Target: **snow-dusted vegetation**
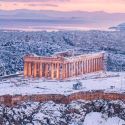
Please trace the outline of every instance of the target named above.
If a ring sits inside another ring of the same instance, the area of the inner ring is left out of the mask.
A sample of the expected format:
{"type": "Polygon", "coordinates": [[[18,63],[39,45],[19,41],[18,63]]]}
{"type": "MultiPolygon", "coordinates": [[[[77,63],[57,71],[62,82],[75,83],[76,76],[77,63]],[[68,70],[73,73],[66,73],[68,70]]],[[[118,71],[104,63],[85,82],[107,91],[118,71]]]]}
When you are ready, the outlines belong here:
{"type": "Polygon", "coordinates": [[[0,75],[8,74],[23,70],[23,56],[26,54],[30,53],[34,53],[40,55],[50,55],[54,53],[54,52],[63,51],[69,49],[74,49],[79,52],[82,53],[93,51],[99,51],[104,50],[109,53],[108,60],[108,70],[112,70],[117,71],[123,70],[125,67],[125,32],[117,32],[97,31],[69,31],[49,32],[28,32],[10,31],[12,32],[6,31],[0,31],[0,75]]]}
{"type": "Polygon", "coordinates": [[[121,101],[111,101],[101,100],[95,101],[97,100],[91,101],[87,101],[77,100],[79,101],[74,101],[69,104],[57,104],[51,101],[42,103],[36,102],[25,102],[22,104],[18,105],[15,107],[10,107],[12,108],[2,105],[0,105],[0,121],[1,125],[121,125],[125,124],[124,119],[125,121],[125,102],[121,101]]]}

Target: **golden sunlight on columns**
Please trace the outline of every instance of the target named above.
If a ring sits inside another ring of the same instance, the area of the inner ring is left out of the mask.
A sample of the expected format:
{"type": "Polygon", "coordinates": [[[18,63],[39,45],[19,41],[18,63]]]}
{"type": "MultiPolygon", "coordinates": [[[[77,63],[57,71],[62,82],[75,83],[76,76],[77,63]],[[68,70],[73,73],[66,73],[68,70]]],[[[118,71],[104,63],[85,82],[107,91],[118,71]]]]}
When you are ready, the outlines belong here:
{"type": "Polygon", "coordinates": [[[99,61],[100,61],[98,57],[97,59],[97,71],[101,70],[99,68],[99,61]]]}
{"type": "Polygon", "coordinates": [[[81,76],[83,73],[83,61],[81,61],[80,66],[80,70],[81,74],[80,72],[81,76]]]}
{"type": "Polygon", "coordinates": [[[45,77],[48,77],[48,64],[45,64],[45,77]]]}
{"type": "Polygon", "coordinates": [[[60,77],[60,65],[61,64],[57,63],[57,67],[56,71],[57,69],[56,73],[56,77],[59,81],[60,77]]]}
{"type": "Polygon", "coordinates": [[[75,62],[75,76],[77,76],[77,62],[75,62]]]}
{"type": "Polygon", "coordinates": [[[89,57],[89,74],[91,71],[91,59],[89,57]]]}
{"type": "Polygon", "coordinates": [[[96,58],[94,58],[94,73],[96,70],[96,58]]]}
{"type": "Polygon", "coordinates": [[[100,66],[99,70],[103,69],[102,68],[102,64],[101,57],[99,59],[99,68],[100,66]]]}
{"type": "Polygon", "coordinates": [[[66,62],[66,69],[65,76],[67,79],[68,75],[68,66],[66,62]]]}
{"type": "Polygon", "coordinates": [[[69,76],[69,63],[67,63],[67,79],[69,76]]]}
{"type": "Polygon", "coordinates": [[[93,58],[91,58],[91,72],[93,72],[93,58]]]}
{"type": "Polygon", "coordinates": [[[88,60],[88,73],[90,73],[90,57],[88,60]]]}
{"type": "Polygon", "coordinates": [[[75,76],[75,63],[73,61],[73,76],[75,76]]]}
{"type": "Polygon", "coordinates": [[[62,75],[62,79],[65,79],[65,72],[66,72],[65,68],[66,68],[65,64],[63,64],[63,68],[62,75]]]}
{"type": "Polygon", "coordinates": [[[28,75],[27,70],[27,66],[28,68],[27,62],[24,62],[24,77],[27,77],[27,73],[28,75]]]}
{"type": "Polygon", "coordinates": [[[89,59],[89,71],[91,74],[91,59],[89,59]]]}
{"type": "Polygon", "coordinates": [[[31,77],[31,62],[29,62],[28,65],[28,76],[31,77]]]}
{"type": "Polygon", "coordinates": [[[71,70],[70,63],[67,63],[67,73],[68,71],[67,77],[70,77],[71,73],[71,70]]]}
{"type": "Polygon", "coordinates": [[[85,67],[85,73],[87,73],[87,60],[86,58],[85,67]]]}
{"type": "Polygon", "coordinates": [[[94,59],[92,59],[92,72],[94,72],[94,59]]]}
{"type": "Polygon", "coordinates": [[[73,63],[69,63],[69,77],[72,77],[73,75],[74,70],[73,69],[73,63]]]}
{"type": "Polygon", "coordinates": [[[100,66],[99,70],[102,70],[102,58],[100,56],[99,61],[99,68],[100,66]]]}
{"type": "Polygon", "coordinates": [[[82,62],[82,74],[84,74],[84,59],[82,62]]]}
{"type": "Polygon", "coordinates": [[[51,78],[54,79],[54,63],[52,63],[51,68],[51,78]]]}
{"type": "Polygon", "coordinates": [[[102,56],[101,59],[101,70],[104,70],[104,61],[103,63],[104,60],[102,56]]]}
{"type": "Polygon", "coordinates": [[[79,62],[77,62],[77,77],[79,74],[79,62]]]}
{"type": "Polygon", "coordinates": [[[98,66],[97,63],[97,56],[95,59],[95,70],[96,72],[98,67],[96,66],[98,66]]]}
{"type": "Polygon", "coordinates": [[[42,67],[42,63],[40,63],[40,77],[42,77],[42,71],[43,71],[42,67]]]}
{"type": "Polygon", "coordinates": [[[79,75],[81,75],[81,61],[79,61],[79,75]]]}
{"type": "Polygon", "coordinates": [[[72,69],[71,76],[74,76],[74,64],[73,61],[70,65],[72,64],[72,69]]]}
{"type": "Polygon", "coordinates": [[[86,73],[90,72],[89,71],[89,62],[87,58],[86,69],[87,67],[86,73]]]}
{"type": "Polygon", "coordinates": [[[97,71],[101,70],[101,64],[100,66],[101,62],[101,59],[99,58],[97,58],[97,71]]]}
{"type": "Polygon", "coordinates": [[[78,75],[80,75],[80,61],[78,61],[78,75]]]}
{"type": "Polygon", "coordinates": [[[37,65],[36,67],[36,62],[34,62],[34,77],[36,77],[36,73],[37,69],[36,71],[37,65]]]}
{"type": "Polygon", "coordinates": [[[84,70],[86,74],[87,71],[87,60],[85,58],[84,65],[84,70]]]}
{"type": "Polygon", "coordinates": [[[69,70],[68,74],[69,72],[68,76],[71,77],[72,77],[73,71],[72,67],[72,63],[69,63],[69,70]]]}
{"type": "Polygon", "coordinates": [[[79,73],[79,62],[77,62],[77,74],[76,74],[78,77],[79,73]]]}

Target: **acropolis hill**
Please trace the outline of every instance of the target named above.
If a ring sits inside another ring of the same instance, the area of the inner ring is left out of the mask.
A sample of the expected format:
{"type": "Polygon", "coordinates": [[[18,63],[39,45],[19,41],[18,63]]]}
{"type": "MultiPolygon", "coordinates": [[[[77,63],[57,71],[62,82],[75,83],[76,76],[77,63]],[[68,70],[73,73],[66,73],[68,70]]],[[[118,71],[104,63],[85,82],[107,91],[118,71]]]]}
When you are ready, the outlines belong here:
{"type": "Polygon", "coordinates": [[[54,55],[45,57],[32,54],[24,56],[24,75],[20,75],[17,77],[13,77],[10,79],[6,78],[2,81],[0,83],[0,92],[1,90],[0,99],[0,103],[7,104],[5,105],[12,106],[18,104],[22,102],[31,101],[42,102],[49,101],[53,101],[57,103],[64,103],[66,104],[71,102],[72,101],[80,99],[85,100],[96,100],[100,99],[109,100],[118,100],[125,99],[125,93],[124,95],[125,90],[121,82],[121,79],[124,75],[124,73],[119,74],[121,73],[106,72],[105,69],[105,64],[106,60],[104,52],[91,53],[87,54],[75,54],[71,51],[67,51],[65,52],[55,53],[54,55]],[[77,88],[76,89],[76,85],[81,86],[77,88]]]}
{"type": "Polygon", "coordinates": [[[6,104],[6,105],[10,106],[18,104],[24,101],[38,101],[36,102],[53,101],[59,103],[69,103],[72,101],[80,99],[85,100],[106,99],[107,100],[118,100],[125,99],[125,94],[123,93],[125,90],[121,84],[121,76],[125,74],[121,73],[121,74],[109,72],[104,72],[105,70],[105,53],[103,52],[92,53],[86,54],[74,54],[74,53],[70,51],[65,51],[67,52],[55,53],[54,55],[45,57],[41,56],[33,55],[35,54],[26,55],[24,58],[24,75],[16,77],[17,78],[5,79],[6,80],[0,82],[0,92],[1,90],[0,99],[0,103],[6,104]],[[80,82],[81,84],[81,88],[77,89],[74,88],[74,84],[75,85],[80,82]],[[6,90],[5,88],[4,86],[6,86],[6,90]]]}
{"type": "Polygon", "coordinates": [[[67,78],[72,77],[78,76],[83,74],[95,72],[104,70],[104,54],[103,52],[88,54],[78,55],[74,55],[73,52],[68,51],[66,52],[56,53],[55,55],[48,57],[42,57],[34,55],[26,55],[24,58],[24,76],[27,77],[35,77],[33,78],[40,77],[44,77],[48,79],[55,79],[59,80],[61,79],[63,80],[67,78]]]}

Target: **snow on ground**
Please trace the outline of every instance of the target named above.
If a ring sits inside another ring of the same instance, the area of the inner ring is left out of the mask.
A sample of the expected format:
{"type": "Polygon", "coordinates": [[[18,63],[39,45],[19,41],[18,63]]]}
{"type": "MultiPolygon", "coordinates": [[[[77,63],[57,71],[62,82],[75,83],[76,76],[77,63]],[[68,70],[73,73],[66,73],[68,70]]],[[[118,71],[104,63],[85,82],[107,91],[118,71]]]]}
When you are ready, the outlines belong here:
{"type": "Polygon", "coordinates": [[[71,78],[64,81],[49,80],[43,79],[36,79],[30,78],[24,79],[23,76],[18,77],[14,78],[4,79],[1,81],[0,82],[0,95],[11,94],[9,95],[20,94],[24,95],[37,94],[63,94],[67,95],[75,92],[93,90],[104,90],[105,88],[105,91],[124,91],[125,89],[125,80],[124,75],[125,77],[125,72],[120,73],[106,72],[108,73],[99,72],[97,73],[84,75],[76,78],[71,78]],[[76,84],[79,80],[82,84],[82,88],[79,90],[74,90],[73,88],[73,84],[76,84]]]}
{"type": "Polygon", "coordinates": [[[88,114],[87,114],[85,118],[84,124],[82,125],[124,125],[125,123],[125,121],[117,117],[108,118],[104,118],[106,117],[101,113],[96,112],[92,112],[88,114]]]}

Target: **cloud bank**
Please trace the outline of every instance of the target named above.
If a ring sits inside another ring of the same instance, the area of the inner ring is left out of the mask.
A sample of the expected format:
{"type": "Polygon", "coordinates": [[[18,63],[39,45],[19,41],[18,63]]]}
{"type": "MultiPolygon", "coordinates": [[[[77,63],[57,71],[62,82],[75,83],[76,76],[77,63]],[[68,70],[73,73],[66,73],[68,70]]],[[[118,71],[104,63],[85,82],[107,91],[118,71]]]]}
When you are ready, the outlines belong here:
{"type": "Polygon", "coordinates": [[[5,10],[11,10],[22,9],[39,10],[50,10],[67,11],[77,11],[75,10],[82,11],[99,11],[114,12],[118,12],[125,13],[125,0],[0,0],[1,7],[0,8],[0,9],[5,10]]]}

